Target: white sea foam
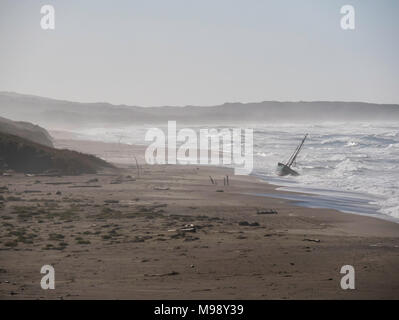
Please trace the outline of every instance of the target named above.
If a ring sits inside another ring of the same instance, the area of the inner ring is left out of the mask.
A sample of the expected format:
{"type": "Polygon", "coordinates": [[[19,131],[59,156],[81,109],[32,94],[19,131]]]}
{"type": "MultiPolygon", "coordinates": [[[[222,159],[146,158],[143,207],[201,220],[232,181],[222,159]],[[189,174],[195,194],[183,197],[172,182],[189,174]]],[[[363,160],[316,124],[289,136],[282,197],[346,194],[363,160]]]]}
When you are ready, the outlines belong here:
{"type": "MultiPolygon", "coordinates": [[[[313,192],[344,191],[349,191],[377,206],[376,211],[399,219],[399,124],[379,123],[329,123],[327,124],[291,124],[244,126],[254,128],[254,171],[270,181],[299,190],[319,190],[313,192]],[[275,171],[277,162],[287,160],[303,137],[306,132],[310,134],[297,160],[295,170],[301,173],[299,177],[276,177],[275,171]]],[[[79,133],[91,139],[116,142],[139,144],[144,144],[144,136],[147,128],[143,127],[114,128],[107,128],[90,129],[79,133]]]]}
{"type": "Polygon", "coordinates": [[[310,126],[306,125],[289,128],[285,127],[285,134],[280,136],[277,132],[282,130],[279,126],[258,126],[253,138],[263,140],[262,152],[272,151],[277,154],[277,158],[270,158],[256,159],[255,164],[267,178],[273,177],[276,161],[288,159],[291,153],[299,142],[303,134],[310,133],[309,137],[297,160],[296,169],[302,174],[297,177],[285,177],[279,179],[279,183],[287,185],[291,188],[304,189],[332,190],[349,191],[359,193],[376,205],[379,212],[399,219],[399,126],[395,124],[347,124],[343,123],[339,124],[325,124],[317,126],[310,126]]]}

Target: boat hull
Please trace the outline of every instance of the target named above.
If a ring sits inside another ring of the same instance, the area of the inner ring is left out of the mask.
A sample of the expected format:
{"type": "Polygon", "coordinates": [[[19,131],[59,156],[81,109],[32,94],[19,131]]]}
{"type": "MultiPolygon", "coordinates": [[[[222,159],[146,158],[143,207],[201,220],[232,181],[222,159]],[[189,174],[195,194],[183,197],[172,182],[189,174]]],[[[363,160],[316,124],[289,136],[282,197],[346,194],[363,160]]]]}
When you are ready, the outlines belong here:
{"type": "Polygon", "coordinates": [[[279,176],[283,176],[290,175],[297,176],[300,174],[286,165],[282,163],[278,163],[277,168],[277,173],[279,176]]]}

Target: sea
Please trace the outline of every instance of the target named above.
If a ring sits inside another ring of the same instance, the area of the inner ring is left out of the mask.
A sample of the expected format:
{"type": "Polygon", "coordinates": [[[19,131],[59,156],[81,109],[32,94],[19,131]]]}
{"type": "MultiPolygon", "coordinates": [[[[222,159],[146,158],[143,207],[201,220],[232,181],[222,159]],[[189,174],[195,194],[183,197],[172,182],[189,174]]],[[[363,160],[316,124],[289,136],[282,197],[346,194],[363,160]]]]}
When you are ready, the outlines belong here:
{"type": "MultiPolygon", "coordinates": [[[[291,123],[239,124],[229,128],[253,128],[253,152],[254,168],[252,174],[265,181],[279,186],[278,190],[293,191],[297,193],[283,193],[276,195],[307,207],[330,208],[346,212],[373,216],[399,222],[399,123],[380,122],[358,123],[333,122],[329,123],[291,123]],[[287,161],[306,133],[309,134],[293,168],[301,175],[281,177],[276,174],[276,163],[287,161]]],[[[153,126],[143,125],[123,127],[91,128],[75,132],[83,139],[130,144],[149,144],[144,139],[146,131],[153,126]]],[[[202,128],[211,128],[221,129],[227,126],[190,126],[196,131],[202,128]]],[[[267,194],[257,194],[261,196],[270,196],[267,194]]]]}

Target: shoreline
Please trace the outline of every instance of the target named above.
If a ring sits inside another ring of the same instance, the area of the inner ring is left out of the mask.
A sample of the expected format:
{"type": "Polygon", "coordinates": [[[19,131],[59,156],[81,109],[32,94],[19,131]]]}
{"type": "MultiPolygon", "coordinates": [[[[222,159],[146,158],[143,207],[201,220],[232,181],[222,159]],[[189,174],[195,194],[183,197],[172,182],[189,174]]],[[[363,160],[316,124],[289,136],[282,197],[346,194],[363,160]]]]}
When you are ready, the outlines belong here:
{"type": "MultiPolygon", "coordinates": [[[[399,219],[379,212],[380,207],[373,205],[371,199],[352,197],[354,198],[340,196],[336,197],[321,192],[333,193],[336,192],[342,194],[342,195],[346,193],[352,194],[351,192],[325,189],[313,192],[300,187],[296,188],[285,185],[279,185],[269,181],[255,174],[254,176],[267,183],[276,187],[276,191],[281,192],[275,197],[289,201],[295,205],[307,208],[329,209],[338,211],[339,212],[347,214],[351,214],[374,218],[395,223],[399,223],[399,219]],[[359,206],[354,206],[351,211],[351,202],[358,202],[359,206]]],[[[273,194],[253,194],[257,196],[273,197],[273,194]]]]}
{"type": "MultiPolygon", "coordinates": [[[[372,212],[360,212],[361,208],[353,208],[355,211],[346,211],[344,207],[338,205],[334,206],[328,206],[316,205],[312,200],[325,202],[334,201],[331,197],[322,193],[312,192],[305,190],[301,190],[301,187],[294,187],[279,184],[266,180],[269,177],[253,172],[247,177],[253,177],[276,188],[273,189],[279,194],[277,198],[286,200],[296,206],[308,208],[313,208],[329,210],[335,210],[342,213],[348,214],[352,214],[379,219],[399,224],[399,219],[379,212],[376,206],[372,212]],[[292,190],[284,190],[284,188],[290,189],[292,190]],[[298,198],[296,195],[300,195],[298,198]]],[[[125,156],[117,155],[111,157],[106,153],[92,153],[106,160],[118,165],[125,165],[129,163],[134,166],[132,155],[134,154],[138,160],[144,162],[144,154],[146,147],[145,145],[129,145],[121,143],[113,143],[87,140],[69,139],[57,139],[56,142],[57,147],[68,147],[74,150],[84,152],[94,146],[97,151],[98,147],[103,148],[107,145],[111,149],[110,153],[119,153],[115,150],[121,151],[125,156]],[[130,154],[130,158],[126,154],[130,154]]],[[[194,164],[190,166],[211,167],[222,169],[230,169],[222,165],[218,166],[194,164]]],[[[338,192],[342,194],[350,194],[353,192],[347,191],[342,191],[325,189],[324,191],[331,192],[338,192]]],[[[353,200],[357,202],[361,198],[347,199],[347,201],[353,200]]],[[[366,204],[371,205],[372,200],[368,199],[366,204]]],[[[263,195],[267,197],[272,197],[272,195],[263,195]]],[[[175,164],[179,166],[186,166],[179,164],[175,164]]],[[[257,196],[261,196],[259,193],[257,196]]]]}

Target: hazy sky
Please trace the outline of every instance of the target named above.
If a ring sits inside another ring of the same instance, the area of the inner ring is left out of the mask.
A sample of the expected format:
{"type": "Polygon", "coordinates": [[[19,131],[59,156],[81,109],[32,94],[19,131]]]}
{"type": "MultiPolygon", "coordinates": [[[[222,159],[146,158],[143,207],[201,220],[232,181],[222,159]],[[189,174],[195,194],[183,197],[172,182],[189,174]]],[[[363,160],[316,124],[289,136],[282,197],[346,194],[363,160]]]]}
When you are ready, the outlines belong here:
{"type": "Polygon", "coordinates": [[[243,102],[271,100],[328,100],[363,101],[383,103],[399,103],[399,0],[327,0],[262,0],[186,0],[96,1],[56,0],[35,1],[0,0],[0,91],[13,91],[83,102],[103,101],[145,106],[172,105],[208,105],[239,101],[243,102]],[[345,31],[340,28],[340,7],[346,4],[354,5],[356,12],[356,30],[345,31]],[[49,3],[55,7],[56,27],[54,31],[43,31],[40,26],[40,7],[49,3]]]}

